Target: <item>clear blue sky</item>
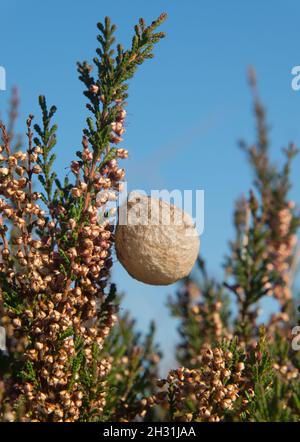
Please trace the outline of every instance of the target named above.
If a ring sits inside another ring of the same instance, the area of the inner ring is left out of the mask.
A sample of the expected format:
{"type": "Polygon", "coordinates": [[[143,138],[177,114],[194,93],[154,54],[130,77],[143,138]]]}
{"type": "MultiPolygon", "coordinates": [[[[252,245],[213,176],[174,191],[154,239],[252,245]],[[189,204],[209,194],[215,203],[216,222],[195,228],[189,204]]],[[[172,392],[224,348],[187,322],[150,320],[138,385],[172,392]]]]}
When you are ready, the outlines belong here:
{"type": "MultiPolygon", "coordinates": [[[[5,67],[7,74],[7,86],[19,85],[21,95],[21,115],[23,123],[29,111],[37,115],[37,96],[42,93],[46,95],[49,103],[58,105],[59,138],[57,167],[62,174],[80,144],[86,113],[81,85],[77,79],[76,60],[91,59],[96,45],[96,23],[108,14],[118,26],[117,38],[126,44],[130,42],[133,26],[141,15],[149,22],[163,11],[169,12],[169,19],[163,27],[168,36],[156,49],[156,58],[142,66],[130,88],[126,145],[130,152],[130,159],[126,162],[128,183],[131,189],[204,189],[206,201],[205,212],[205,231],[202,237],[201,253],[208,261],[208,266],[213,275],[222,277],[221,265],[232,231],[232,212],[234,198],[249,189],[251,178],[249,169],[235,142],[242,137],[254,142],[251,101],[246,79],[247,65],[254,65],[257,70],[261,94],[268,108],[274,157],[279,158],[281,148],[292,140],[300,144],[300,92],[294,92],[290,86],[292,66],[300,64],[299,26],[300,4],[297,0],[276,1],[260,0],[242,1],[236,0],[218,1],[194,0],[136,1],[71,0],[42,2],[37,0],[2,0],[0,7],[0,65],[5,67]]],[[[158,322],[158,338],[169,357],[176,338],[174,321],[169,318],[165,307],[166,295],[173,292],[176,287],[154,288],[132,280],[117,263],[113,276],[120,290],[127,292],[124,304],[138,320],[139,327],[144,329],[152,317],[158,322]]],[[[292,195],[299,204],[300,197],[299,158],[295,161],[293,173],[295,188],[292,195]]],[[[0,91],[0,109],[4,110],[10,93],[0,91]]]]}

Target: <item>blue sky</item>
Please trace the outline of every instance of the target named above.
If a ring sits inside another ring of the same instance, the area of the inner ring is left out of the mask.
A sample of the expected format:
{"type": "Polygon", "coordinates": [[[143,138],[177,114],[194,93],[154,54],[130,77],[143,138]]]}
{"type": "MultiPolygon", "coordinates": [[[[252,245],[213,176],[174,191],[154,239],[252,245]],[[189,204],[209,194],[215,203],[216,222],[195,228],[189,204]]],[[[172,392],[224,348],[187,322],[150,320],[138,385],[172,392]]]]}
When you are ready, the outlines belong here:
{"type": "MultiPolygon", "coordinates": [[[[21,95],[22,131],[28,113],[34,113],[38,118],[37,97],[43,92],[50,103],[58,106],[57,122],[58,126],[57,167],[61,175],[81,143],[81,131],[87,114],[81,85],[77,79],[76,60],[91,59],[96,45],[96,23],[109,15],[118,26],[117,38],[125,44],[130,42],[133,27],[140,15],[149,22],[163,11],[169,12],[169,20],[162,26],[168,35],[155,50],[156,57],[141,67],[130,88],[126,142],[131,157],[126,164],[129,189],[205,189],[205,231],[201,239],[201,251],[212,274],[222,277],[221,265],[228,241],[232,236],[232,212],[234,199],[250,187],[251,175],[243,154],[237,147],[237,139],[244,138],[250,142],[254,141],[252,105],[246,79],[247,66],[252,65],[256,68],[262,97],[267,106],[275,159],[280,159],[280,149],[292,140],[300,144],[300,93],[291,89],[291,68],[300,63],[299,28],[300,4],[295,0],[273,2],[257,0],[241,2],[237,0],[218,1],[194,0],[136,1],[54,0],[50,2],[2,0],[0,7],[0,66],[6,67],[7,87],[18,85],[21,95]]],[[[151,318],[157,319],[158,327],[158,338],[170,359],[176,337],[175,322],[169,318],[165,304],[167,294],[174,292],[175,287],[153,287],[144,285],[130,278],[119,264],[115,264],[113,278],[121,290],[126,292],[124,307],[129,308],[138,321],[139,328],[145,329],[151,318]]],[[[295,186],[291,196],[299,203],[300,198],[299,166],[300,158],[296,159],[293,171],[295,186]]],[[[0,92],[0,110],[6,109],[9,92],[0,92]]]]}

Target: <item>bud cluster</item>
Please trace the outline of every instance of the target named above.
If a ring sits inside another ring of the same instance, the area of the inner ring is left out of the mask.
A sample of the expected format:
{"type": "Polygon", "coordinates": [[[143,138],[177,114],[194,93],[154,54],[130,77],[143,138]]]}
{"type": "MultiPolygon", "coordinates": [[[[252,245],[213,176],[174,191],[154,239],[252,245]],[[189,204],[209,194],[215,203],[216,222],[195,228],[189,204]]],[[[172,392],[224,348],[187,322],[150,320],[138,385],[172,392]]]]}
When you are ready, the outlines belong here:
{"type": "MultiPolygon", "coordinates": [[[[244,377],[245,363],[241,360],[235,360],[234,356],[231,351],[223,349],[219,347],[213,348],[208,344],[204,344],[199,355],[199,368],[189,369],[184,367],[170,371],[167,378],[158,381],[158,386],[160,390],[155,397],[155,402],[168,409],[171,414],[172,419],[179,421],[188,421],[217,422],[224,419],[224,415],[234,409],[235,402],[240,397],[244,406],[249,401],[243,393],[245,382],[245,375],[244,377]]],[[[247,392],[248,396],[254,393],[248,385],[247,392]]]]}

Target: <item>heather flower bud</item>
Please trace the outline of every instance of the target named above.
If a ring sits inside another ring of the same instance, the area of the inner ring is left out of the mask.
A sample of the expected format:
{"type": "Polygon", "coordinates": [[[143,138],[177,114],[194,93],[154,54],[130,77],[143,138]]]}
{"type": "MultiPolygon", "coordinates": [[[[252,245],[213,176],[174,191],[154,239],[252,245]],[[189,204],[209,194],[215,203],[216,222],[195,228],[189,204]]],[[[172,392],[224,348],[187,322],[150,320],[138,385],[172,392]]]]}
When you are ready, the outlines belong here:
{"type": "Polygon", "coordinates": [[[117,144],[123,141],[124,140],[120,137],[116,135],[112,134],[111,133],[110,139],[111,143],[116,144],[117,144]]]}
{"type": "Polygon", "coordinates": [[[32,167],[32,171],[34,174],[38,174],[41,173],[42,170],[40,166],[36,165],[34,165],[33,169],[32,167]]]}
{"type": "Polygon", "coordinates": [[[93,94],[98,94],[99,92],[99,87],[96,85],[94,84],[90,86],[90,92],[95,93],[93,94]]]}
{"type": "Polygon", "coordinates": [[[21,151],[17,151],[19,152],[14,153],[14,157],[20,160],[21,161],[25,161],[26,159],[26,153],[21,151]]]}
{"type": "Polygon", "coordinates": [[[75,220],[71,218],[70,220],[69,218],[68,225],[71,230],[74,230],[76,226],[76,222],[75,220]]]}
{"type": "Polygon", "coordinates": [[[80,169],[80,163],[77,161],[72,161],[71,165],[71,169],[73,173],[78,174],[78,173],[80,169]]]}
{"type": "Polygon", "coordinates": [[[5,248],[4,248],[2,252],[2,256],[4,260],[5,259],[10,255],[9,249],[5,248]]]}
{"type": "Polygon", "coordinates": [[[20,319],[19,318],[15,318],[14,320],[13,318],[13,322],[12,320],[14,326],[18,328],[20,328],[22,324],[20,319]]]}
{"type": "Polygon", "coordinates": [[[243,362],[239,362],[238,364],[237,362],[236,369],[239,373],[240,372],[244,370],[245,368],[245,364],[243,362]]]}
{"type": "Polygon", "coordinates": [[[122,109],[121,109],[118,114],[118,117],[117,118],[119,121],[125,119],[126,117],[126,110],[122,109]]]}
{"type": "Polygon", "coordinates": [[[84,191],[87,189],[87,183],[83,182],[81,182],[80,185],[80,189],[84,191]]]}
{"type": "Polygon", "coordinates": [[[9,173],[9,169],[7,168],[0,168],[0,176],[7,176],[9,173]]]}
{"type": "Polygon", "coordinates": [[[15,172],[20,176],[22,176],[24,173],[24,168],[19,166],[18,165],[15,169],[15,172]]]}
{"type": "Polygon", "coordinates": [[[118,157],[122,159],[124,159],[128,157],[128,151],[124,149],[117,149],[117,151],[116,152],[118,157]]]}
{"type": "Polygon", "coordinates": [[[77,198],[81,196],[82,194],[82,190],[75,187],[71,189],[71,193],[73,197],[77,198]]]}
{"type": "Polygon", "coordinates": [[[89,152],[89,149],[84,149],[82,155],[82,159],[86,161],[91,161],[93,158],[93,154],[90,150],[89,152]]]}
{"type": "Polygon", "coordinates": [[[13,156],[9,156],[8,160],[8,164],[11,166],[15,166],[17,163],[17,159],[13,156]]]}
{"type": "Polygon", "coordinates": [[[34,152],[37,154],[41,154],[43,151],[41,147],[40,146],[36,146],[34,149],[34,152]]]}
{"type": "Polygon", "coordinates": [[[32,247],[36,249],[39,249],[42,245],[41,241],[37,240],[35,240],[31,242],[32,247]]]}

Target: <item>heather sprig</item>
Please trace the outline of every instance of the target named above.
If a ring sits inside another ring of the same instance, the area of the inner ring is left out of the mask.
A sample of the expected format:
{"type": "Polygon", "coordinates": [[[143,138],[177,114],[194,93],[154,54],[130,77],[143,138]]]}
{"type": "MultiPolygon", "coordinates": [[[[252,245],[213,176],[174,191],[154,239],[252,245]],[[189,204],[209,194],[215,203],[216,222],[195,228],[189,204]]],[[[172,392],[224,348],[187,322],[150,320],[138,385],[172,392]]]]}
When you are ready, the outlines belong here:
{"type": "Polygon", "coordinates": [[[263,297],[267,295],[272,295],[272,287],[281,283],[280,274],[274,270],[271,258],[266,252],[265,245],[270,235],[270,231],[265,229],[265,224],[254,193],[251,193],[249,200],[237,205],[235,217],[237,236],[236,241],[231,244],[232,251],[231,255],[227,258],[225,265],[227,271],[233,280],[233,283],[226,281],[225,285],[236,297],[238,303],[239,313],[237,320],[237,327],[240,333],[247,339],[256,332],[255,328],[257,311],[256,306],[257,302],[263,297]]]}
{"type": "MultiPolygon", "coordinates": [[[[115,48],[115,39],[114,34],[117,27],[111,23],[109,17],[105,18],[104,24],[98,23],[99,34],[97,38],[100,46],[96,50],[97,56],[93,59],[96,69],[96,78],[92,74],[92,66],[86,62],[78,63],[79,78],[85,85],[84,95],[88,98],[87,108],[94,116],[87,118],[87,126],[84,130],[84,134],[92,149],[92,161],[88,183],[88,193],[93,192],[92,181],[95,175],[108,160],[112,160],[120,156],[126,155],[125,149],[116,149],[116,145],[123,141],[122,136],[125,132],[124,126],[126,114],[125,110],[128,86],[128,80],[132,78],[137,69],[145,60],[153,57],[154,46],[165,34],[161,32],[155,33],[156,28],[166,19],[166,14],[161,14],[159,18],[147,27],[144,20],[140,19],[139,23],[135,28],[135,34],[130,48],[126,50],[119,43],[115,48]]],[[[79,153],[79,159],[85,163],[85,158],[79,153]]]]}
{"type": "Polygon", "coordinates": [[[42,153],[37,158],[37,164],[41,167],[41,172],[38,177],[45,190],[46,194],[42,196],[44,203],[51,204],[52,200],[52,192],[53,184],[57,176],[56,172],[52,171],[53,166],[56,156],[52,151],[56,144],[56,137],[57,125],[51,125],[51,121],[57,110],[55,106],[51,106],[50,110],[48,111],[46,100],[44,96],[39,96],[39,103],[42,113],[42,128],[37,124],[33,125],[38,136],[33,139],[35,143],[41,150],[37,153],[42,153]]]}
{"type": "Polygon", "coordinates": [[[289,199],[289,192],[291,188],[290,176],[292,161],[300,150],[292,143],[282,150],[285,158],[282,169],[274,164],[270,158],[269,128],[266,119],[266,111],[260,100],[258,92],[255,71],[250,68],[249,75],[249,82],[251,87],[254,103],[254,111],[256,119],[257,139],[255,144],[249,146],[244,142],[239,143],[246,153],[254,175],[254,184],[258,192],[257,197],[261,212],[262,221],[269,236],[267,240],[267,251],[270,259],[273,263],[274,270],[280,274],[283,283],[273,287],[273,296],[279,301],[282,311],[291,311],[291,288],[293,281],[293,273],[292,268],[295,257],[295,248],[297,241],[296,235],[300,222],[300,214],[294,202],[289,199]]]}

